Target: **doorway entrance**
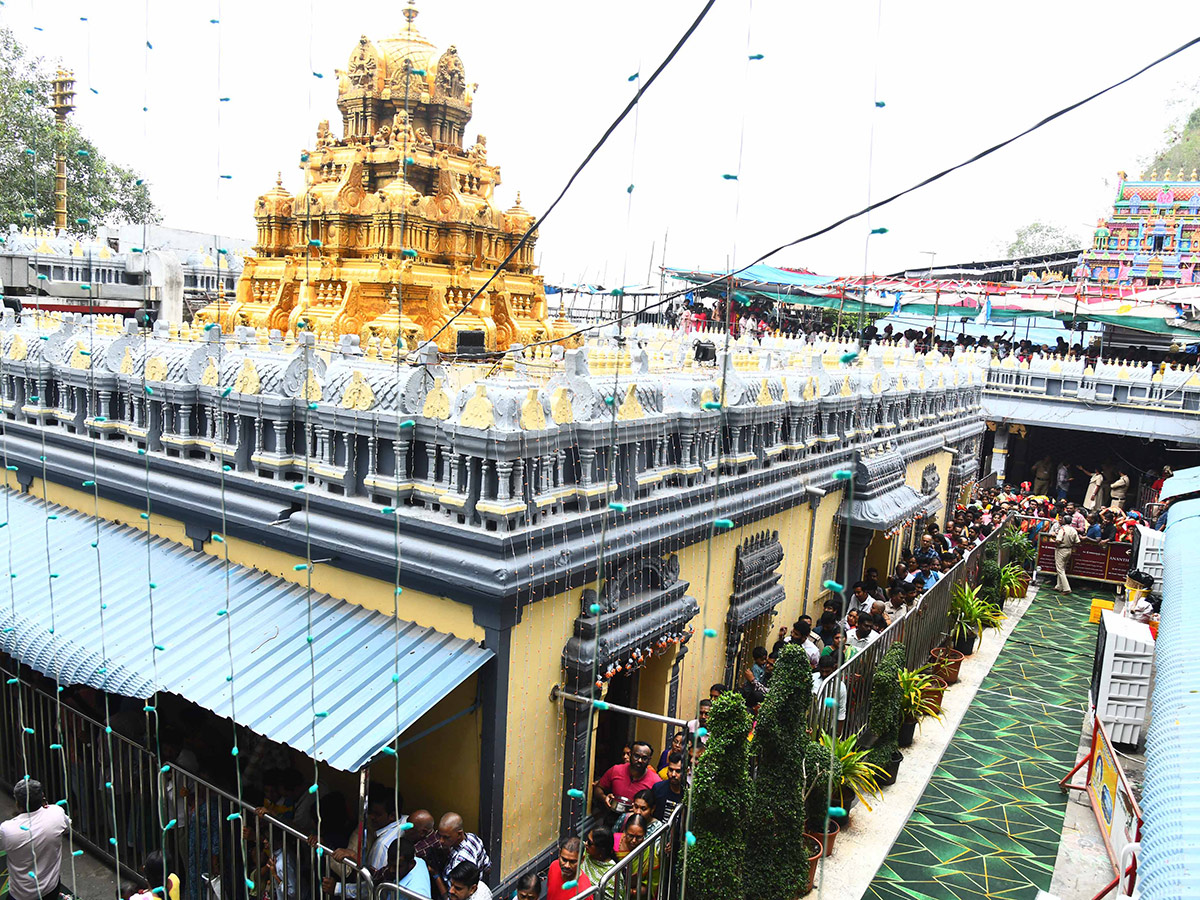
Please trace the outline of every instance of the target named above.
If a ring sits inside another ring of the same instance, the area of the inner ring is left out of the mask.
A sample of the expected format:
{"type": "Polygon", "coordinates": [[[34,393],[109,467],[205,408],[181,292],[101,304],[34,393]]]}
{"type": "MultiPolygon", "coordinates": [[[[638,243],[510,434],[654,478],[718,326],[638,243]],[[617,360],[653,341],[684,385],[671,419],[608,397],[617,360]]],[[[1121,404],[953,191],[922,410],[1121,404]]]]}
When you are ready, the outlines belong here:
{"type": "MultiPolygon", "coordinates": [[[[634,739],[636,721],[635,717],[609,709],[598,713],[596,726],[593,781],[598,780],[608,768],[623,761],[623,749],[634,739]]],[[[637,709],[639,674],[637,670],[630,672],[623,672],[611,677],[605,699],[607,703],[637,709]]]]}

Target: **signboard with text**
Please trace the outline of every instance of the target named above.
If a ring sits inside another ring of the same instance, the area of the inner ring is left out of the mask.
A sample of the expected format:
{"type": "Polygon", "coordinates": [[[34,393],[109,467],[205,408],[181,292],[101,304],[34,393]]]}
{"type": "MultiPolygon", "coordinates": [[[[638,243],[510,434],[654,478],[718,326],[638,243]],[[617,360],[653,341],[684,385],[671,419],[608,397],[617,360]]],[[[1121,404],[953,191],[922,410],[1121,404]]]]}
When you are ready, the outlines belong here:
{"type": "MultiPolygon", "coordinates": [[[[1113,583],[1124,584],[1132,556],[1132,545],[1124,542],[1100,542],[1083,539],[1076,545],[1067,570],[1068,576],[1113,583]]],[[[1037,568],[1044,572],[1055,572],[1055,537],[1042,532],[1038,537],[1037,568]]]]}

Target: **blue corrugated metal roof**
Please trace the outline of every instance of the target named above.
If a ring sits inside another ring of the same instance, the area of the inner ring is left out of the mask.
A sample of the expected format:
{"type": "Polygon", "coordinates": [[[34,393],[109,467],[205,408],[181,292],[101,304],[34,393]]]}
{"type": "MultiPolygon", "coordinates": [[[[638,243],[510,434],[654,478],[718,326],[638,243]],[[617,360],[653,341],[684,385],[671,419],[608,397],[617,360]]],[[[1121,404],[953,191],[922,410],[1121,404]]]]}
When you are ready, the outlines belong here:
{"type": "Polygon", "coordinates": [[[1165,481],[1160,496],[1160,500],[1166,500],[1170,498],[1200,492],[1200,466],[1174,472],[1173,476],[1165,481]]]}
{"type": "Polygon", "coordinates": [[[329,713],[316,719],[317,756],[339,770],[356,771],[495,654],[474,643],[314,592],[311,601],[316,703],[310,702],[309,603],[305,587],[232,563],[228,568],[228,597],[224,561],[124,526],[100,522],[101,582],[97,576],[95,519],[60,507],[45,508],[40,500],[6,491],[7,525],[0,533],[0,549],[11,561],[11,597],[0,595],[0,649],[63,684],[85,684],[130,697],[147,698],[157,690],[174,693],[226,717],[230,715],[228,624],[231,628],[237,721],[255,732],[312,755],[313,711],[329,713]],[[399,655],[399,707],[392,678],[399,655]],[[150,582],[154,582],[151,638],[150,582]],[[101,584],[105,606],[101,628],[101,584]]]}
{"type": "Polygon", "coordinates": [[[1163,598],[1160,629],[1155,653],[1156,679],[1152,702],[1152,718],[1146,741],[1146,764],[1141,802],[1144,824],[1136,883],[1143,900],[1169,900],[1200,895],[1200,771],[1195,764],[1200,752],[1200,657],[1195,650],[1200,641],[1200,621],[1193,612],[1195,588],[1200,578],[1200,558],[1195,548],[1200,545],[1200,500],[1185,500],[1172,508],[1165,534],[1163,598]]]}

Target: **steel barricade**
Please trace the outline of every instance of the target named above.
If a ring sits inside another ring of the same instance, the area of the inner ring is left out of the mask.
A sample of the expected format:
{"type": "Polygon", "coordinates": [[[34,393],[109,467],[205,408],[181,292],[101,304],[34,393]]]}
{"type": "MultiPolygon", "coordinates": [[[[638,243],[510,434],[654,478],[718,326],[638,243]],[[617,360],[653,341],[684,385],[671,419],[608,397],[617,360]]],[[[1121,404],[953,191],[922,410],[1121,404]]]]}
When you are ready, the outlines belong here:
{"type": "Polygon", "coordinates": [[[672,900],[680,895],[682,876],[682,854],[685,843],[684,829],[686,808],[682,803],[677,805],[668,819],[646,837],[641,844],[607,871],[599,881],[577,895],[577,900],[672,900]]]}

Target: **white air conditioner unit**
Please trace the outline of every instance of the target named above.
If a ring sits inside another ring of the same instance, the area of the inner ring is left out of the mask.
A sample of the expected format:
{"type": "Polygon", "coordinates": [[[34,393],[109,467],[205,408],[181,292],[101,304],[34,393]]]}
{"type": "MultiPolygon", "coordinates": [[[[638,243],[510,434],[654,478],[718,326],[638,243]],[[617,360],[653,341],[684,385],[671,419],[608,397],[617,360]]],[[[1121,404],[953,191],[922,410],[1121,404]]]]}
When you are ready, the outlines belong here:
{"type": "Polygon", "coordinates": [[[1130,559],[1130,571],[1139,570],[1153,576],[1154,582],[1150,592],[1157,596],[1162,595],[1164,533],[1141,525],[1137,525],[1132,536],[1132,551],[1130,559]]]}
{"type": "Polygon", "coordinates": [[[1139,741],[1148,706],[1154,651],[1154,640],[1147,625],[1104,609],[1099,626],[1089,698],[1095,715],[1099,716],[1114,743],[1136,745],[1139,741]]]}

